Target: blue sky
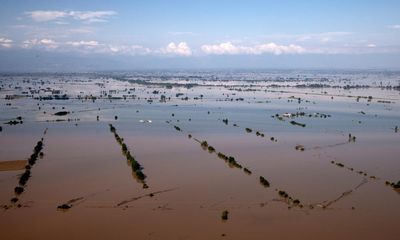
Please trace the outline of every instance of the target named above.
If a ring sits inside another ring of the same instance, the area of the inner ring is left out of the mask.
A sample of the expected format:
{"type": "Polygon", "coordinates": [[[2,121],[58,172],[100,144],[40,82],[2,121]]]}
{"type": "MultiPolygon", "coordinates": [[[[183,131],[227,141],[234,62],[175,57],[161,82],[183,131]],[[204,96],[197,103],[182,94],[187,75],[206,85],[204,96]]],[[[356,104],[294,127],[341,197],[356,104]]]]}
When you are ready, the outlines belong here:
{"type": "Polygon", "coordinates": [[[0,70],[31,68],[69,70],[77,65],[85,69],[105,70],[116,68],[137,69],[150,67],[159,68],[235,67],[258,68],[344,68],[400,68],[400,1],[250,1],[132,1],[28,1],[2,1],[0,12],[0,70]]]}

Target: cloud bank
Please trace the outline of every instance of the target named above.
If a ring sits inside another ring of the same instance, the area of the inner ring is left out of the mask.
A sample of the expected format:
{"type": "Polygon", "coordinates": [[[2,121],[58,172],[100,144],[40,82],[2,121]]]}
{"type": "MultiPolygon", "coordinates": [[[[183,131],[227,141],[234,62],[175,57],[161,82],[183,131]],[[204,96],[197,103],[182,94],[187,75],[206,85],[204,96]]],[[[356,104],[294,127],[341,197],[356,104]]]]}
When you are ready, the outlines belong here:
{"type": "Polygon", "coordinates": [[[6,38],[0,37],[0,46],[4,47],[5,48],[11,48],[12,46],[13,40],[6,38]]]}
{"type": "Polygon", "coordinates": [[[192,55],[192,51],[191,49],[186,42],[181,42],[178,44],[173,43],[175,42],[170,42],[166,47],[161,49],[161,52],[165,54],[171,55],[190,56],[192,55]]]}
{"type": "Polygon", "coordinates": [[[286,54],[298,54],[305,53],[306,49],[298,45],[291,44],[289,45],[280,45],[273,43],[260,44],[251,46],[247,46],[235,45],[231,42],[225,42],[215,45],[201,45],[201,49],[205,54],[224,55],[237,55],[241,54],[252,55],[259,55],[268,53],[277,55],[286,54]]]}
{"type": "Polygon", "coordinates": [[[273,42],[261,44],[236,44],[230,41],[224,42],[217,44],[206,44],[200,45],[192,49],[187,42],[171,42],[164,47],[158,48],[150,48],[137,44],[120,44],[100,41],[95,39],[75,40],[74,39],[68,40],[61,38],[55,38],[48,36],[49,37],[35,38],[25,40],[15,41],[6,37],[0,37],[0,50],[9,49],[31,49],[60,52],[71,52],[89,54],[95,54],[99,53],[113,55],[129,55],[134,56],[138,55],[190,57],[209,55],[293,55],[316,54],[360,54],[383,53],[400,53],[400,48],[395,45],[383,45],[373,42],[368,42],[364,41],[357,43],[350,44],[322,45],[317,46],[309,45],[285,44],[278,44],[273,42]]]}
{"type": "Polygon", "coordinates": [[[49,11],[39,10],[37,11],[25,12],[25,14],[29,16],[34,21],[38,22],[59,21],[56,23],[65,23],[58,20],[63,20],[69,18],[90,23],[99,22],[107,22],[109,17],[118,14],[114,11],[49,11]]]}

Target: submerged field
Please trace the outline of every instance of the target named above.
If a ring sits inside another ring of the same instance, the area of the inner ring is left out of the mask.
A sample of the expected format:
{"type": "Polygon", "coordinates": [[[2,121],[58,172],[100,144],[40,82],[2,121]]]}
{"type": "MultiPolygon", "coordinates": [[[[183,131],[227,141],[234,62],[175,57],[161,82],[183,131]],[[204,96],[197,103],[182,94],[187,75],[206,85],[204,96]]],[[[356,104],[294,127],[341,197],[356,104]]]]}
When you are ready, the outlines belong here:
{"type": "Polygon", "coordinates": [[[63,239],[80,238],[197,239],[398,239],[397,222],[400,216],[400,130],[400,73],[396,72],[157,72],[66,74],[4,74],[0,76],[0,226],[2,239],[58,238],[63,239]]]}

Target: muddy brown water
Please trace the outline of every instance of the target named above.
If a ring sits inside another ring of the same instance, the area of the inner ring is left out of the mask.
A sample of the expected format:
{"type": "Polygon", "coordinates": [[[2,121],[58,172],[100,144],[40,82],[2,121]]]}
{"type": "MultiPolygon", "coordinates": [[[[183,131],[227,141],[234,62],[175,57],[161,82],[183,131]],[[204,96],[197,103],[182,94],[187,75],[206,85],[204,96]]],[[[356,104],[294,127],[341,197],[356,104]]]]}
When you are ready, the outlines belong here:
{"type": "MultiPolygon", "coordinates": [[[[336,102],[327,97],[309,97],[314,103],[291,103],[276,97],[282,93],[254,93],[259,99],[276,99],[269,103],[243,102],[220,102],[212,100],[182,102],[178,99],[165,103],[148,104],[145,100],[124,100],[85,102],[78,100],[44,102],[43,108],[56,113],[63,105],[71,114],[70,118],[79,118],[79,121],[45,122],[55,117],[35,109],[37,101],[26,99],[11,101],[14,108],[5,106],[6,100],[1,99],[2,119],[10,119],[22,114],[25,121],[20,125],[10,126],[2,124],[3,130],[0,134],[0,160],[27,159],[46,128],[48,132],[44,136],[43,158],[39,158],[31,172],[31,177],[17,204],[10,204],[21,171],[0,171],[0,228],[2,239],[111,239],[220,239],[398,239],[397,222],[400,216],[400,194],[384,184],[386,180],[396,182],[400,180],[399,144],[400,134],[391,129],[400,124],[399,99],[390,105],[390,111],[381,103],[372,102],[369,106],[364,102],[358,103],[353,99],[342,99],[336,102]],[[108,123],[112,123],[134,156],[142,164],[149,189],[144,189],[134,177],[130,166],[109,129],[108,123]],[[188,138],[188,134],[207,142],[217,150],[234,157],[238,162],[252,171],[251,175],[245,174],[242,170],[230,167],[216,155],[202,149],[199,143],[188,138]],[[289,119],[282,121],[271,118],[275,113],[295,112],[300,110],[310,113],[319,112],[331,114],[331,118],[298,118],[294,120],[308,125],[304,128],[291,125],[289,119]],[[276,190],[283,190],[301,201],[304,207],[289,207],[278,194],[276,190]],[[372,179],[332,164],[331,160],[378,177],[372,179]],[[272,185],[265,189],[259,182],[259,176],[264,176],[272,185]],[[358,137],[355,143],[347,143],[348,132],[358,137]],[[229,210],[229,220],[221,222],[221,212],[229,210]],[[69,202],[71,209],[61,211],[56,207],[69,202]],[[306,147],[304,152],[294,150],[298,143],[306,147]],[[266,134],[265,138],[255,136],[255,130],[266,134]],[[340,198],[325,209],[322,205],[340,198]],[[82,111],[99,107],[105,109],[98,111],[82,111]],[[183,131],[177,132],[172,125],[178,125],[183,131]],[[226,117],[230,120],[227,126],[221,120],[226,117]],[[360,109],[367,110],[366,116],[359,114],[360,109]],[[254,130],[251,134],[245,131],[246,126],[254,130]],[[269,141],[270,136],[277,137],[277,142],[269,141]],[[150,124],[139,120],[152,120],[150,124]]],[[[194,95],[216,96],[217,90],[200,88],[192,90],[179,89],[194,95]]],[[[116,81],[112,87],[126,88],[127,84],[116,81]]],[[[250,99],[253,94],[237,92],[250,99]]],[[[144,90],[142,94],[146,96],[145,87],[133,85],[144,90]]],[[[389,92],[395,97],[400,97],[394,92],[389,92]]]]}

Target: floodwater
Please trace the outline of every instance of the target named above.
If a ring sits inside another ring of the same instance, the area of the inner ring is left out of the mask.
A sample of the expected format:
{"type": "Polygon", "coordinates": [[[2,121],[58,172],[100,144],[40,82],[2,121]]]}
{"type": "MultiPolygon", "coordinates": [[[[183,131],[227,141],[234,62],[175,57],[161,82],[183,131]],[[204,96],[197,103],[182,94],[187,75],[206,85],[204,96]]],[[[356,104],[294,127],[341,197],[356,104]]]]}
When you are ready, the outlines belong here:
{"type": "Polygon", "coordinates": [[[0,76],[0,167],[0,228],[2,239],[111,239],[379,239],[398,239],[397,222],[400,216],[400,190],[394,186],[400,179],[400,132],[395,128],[400,125],[400,93],[399,88],[400,73],[352,72],[313,73],[213,72],[169,72],[74,74],[13,74],[0,76]],[[110,128],[111,123],[132,155],[142,168],[148,188],[143,188],[143,182],[138,179],[110,128]],[[25,171],[21,164],[26,164],[41,137],[44,145],[35,163],[30,165],[30,177],[25,184],[19,184],[20,178],[25,171]],[[218,152],[233,157],[240,168],[217,156],[218,152]],[[203,141],[214,148],[215,152],[200,146],[203,141]],[[260,184],[260,175],[268,181],[269,187],[260,184]],[[326,86],[297,86],[323,82],[326,86]],[[224,210],[228,211],[228,219],[224,221],[221,217],[224,210]],[[23,188],[23,192],[18,194],[13,191],[18,186],[23,188]],[[65,94],[64,99],[54,98],[65,94]],[[251,174],[246,173],[243,168],[249,169],[251,174]]]}

